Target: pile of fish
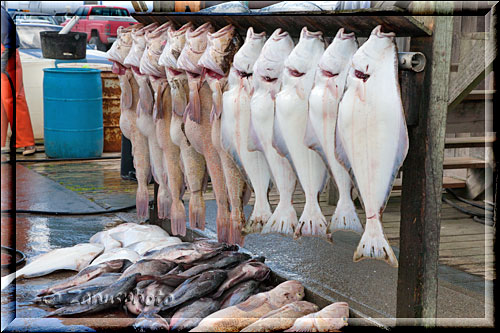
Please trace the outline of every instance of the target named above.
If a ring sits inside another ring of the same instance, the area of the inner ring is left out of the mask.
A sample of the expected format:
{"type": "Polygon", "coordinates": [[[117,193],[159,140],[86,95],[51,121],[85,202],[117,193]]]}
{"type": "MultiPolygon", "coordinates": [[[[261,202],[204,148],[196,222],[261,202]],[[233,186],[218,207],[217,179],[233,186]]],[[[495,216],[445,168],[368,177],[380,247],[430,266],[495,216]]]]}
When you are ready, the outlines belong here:
{"type": "Polygon", "coordinates": [[[205,229],[205,206],[203,195],[209,176],[217,204],[217,233],[219,242],[243,245],[245,234],[261,232],[289,234],[296,238],[309,235],[330,239],[333,231],[346,230],[363,234],[353,259],[376,258],[397,267],[397,260],[383,232],[381,218],[397,173],[405,158],[408,148],[408,138],[398,81],[398,60],[394,33],[383,33],[380,25],[374,28],[369,39],[359,49],[355,34],[339,30],[329,46],[322,32],[311,32],[304,26],[296,46],[287,31],[278,28],[267,40],[265,32],[256,33],[251,27],[243,40],[231,24],[217,31],[209,22],[195,28],[191,22],[177,29],[170,22],[120,28],[117,40],[108,52],[114,71],[119,74],[122,88],[122,112],[120,123],[123,132],[132,142],[135,166],[138,171],[137,212],[141,218],[147,215],[147,181],[151,174],[159,185],[158,204],[160,218],[170,218],[173,235],[186,235],[186,216],[181,199],[186,185],[190,192],[189,219],[191,228],[205,229]],[[318,198],[330,176],[339,190],[339,198],[332,219],[327,221],[321,210],[318,198]],[[307,202],[299,218],[291,201],[297,182],[301,186],[307,202]],[[351,194],[355,186],[367,216],[364,227],[358,218],[351,194]],[[268,193],[273,183],[279,193],[279,202],[273,212],[268,199],[268,193]],[[250,218],[246,219],[242,209],[254,191],[255,203],[250,218]]]}
{"type": "Polygon", "coordinates": [[[61,270],[73,270],[79,272],[40,291],[33,302],[54,308],[46,317],[85,315],[120,308],[133,316],[137,316],[136,328],[161,327],[174,330],[211,331],[235,331],[258,332],[291,329],[289,331],[338,329],[346,325],[349,312],[347,303],[335,303],[321,310],[314,304],[303,300],[304,288],[299,281],[288,281],[275,286],[269,285],[270,270],[263,257],[252,257],[248,254],[239,251],[239,246],[203,239],[185,243],[170,235],[157,226],[125,223],[113,228],[97,233],[86,243],[67,248],[56,249],[32,259],[25,267],[10,275],[2,278],[2,290],[16,278],[33,278],[61,270]]]}

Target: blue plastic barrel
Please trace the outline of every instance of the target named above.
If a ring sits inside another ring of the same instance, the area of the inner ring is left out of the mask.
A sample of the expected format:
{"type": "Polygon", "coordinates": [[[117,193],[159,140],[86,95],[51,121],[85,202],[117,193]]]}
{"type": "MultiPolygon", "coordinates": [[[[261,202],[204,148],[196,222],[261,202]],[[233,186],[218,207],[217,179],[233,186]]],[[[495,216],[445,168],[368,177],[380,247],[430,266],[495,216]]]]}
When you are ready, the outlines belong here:
{"type": "Polygon", "coordinates": [[[45,152],[48,157],[55,158],[77,158],[98,157],[102,155],[103,149],[103,122],[101,70],[85,68],[44,68],[43,88],[44,108],[44,136],[45,152]]]}

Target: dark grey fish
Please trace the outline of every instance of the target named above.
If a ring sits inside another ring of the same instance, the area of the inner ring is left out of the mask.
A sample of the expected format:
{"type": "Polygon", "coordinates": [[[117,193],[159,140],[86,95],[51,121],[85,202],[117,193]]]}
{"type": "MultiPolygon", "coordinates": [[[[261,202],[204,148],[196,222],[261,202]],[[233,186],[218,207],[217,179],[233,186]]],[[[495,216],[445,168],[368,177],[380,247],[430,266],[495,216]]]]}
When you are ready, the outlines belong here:
{"type": "Polygon", "coordinates": [[[227,277],[227,273],[223,270],[210,270],[187,280],[178,287],[168,296],[164,299],[161,305],[161,310],[163,311],[174,307],[183,304],[183,303],[195,298],[199,298],[209,294],[216,290],[227,277]]]}
{"type": "Polygon", "coordinates": [[[66,305],[83,303],[87,299],[91,298],[91,297],[107,288],[107,286],[89,286],[91,287],[82,288],[64,292],[59,292],[41,297],[37,297],[34,301],[40,303],[53,307],[57,307],[66,306],[66,305]]]}
{"type": "Polygon", "coordinates": [[[222,295],[220,299],[221,305],[221,309],[235,305],[246,301],[249,297],[258,292],[260,282],[255,280],[251,280],[243,282],[236,285],[229,289],[222,295]]]}
{"type": "Polygon", "coordinates": [[[259,281],[263,281],[269,277],[270,271],[269,267],[263,263],[254,259],[252,259],[247,261],[240,264],[228,272],[228,277],[226,281],[221,285],[213,297],[217,298],[221,296],[224,292],[233,286],[243,281],[246,281],[251,279],[259,281]]]}
{"type": "Polygon", "coordinates": [[[218,242],[210,240],[200,240],[192,243],[185,242],[173,245],[152,253],[146,253],[142,258],[149,259],[158,259],[171,261],[180,264],[189,264],[199,260],[207,259],[217,255],[222,251],[237,250],[237,246],[218,242]]]}
{"type": "Polygon", "coordinates": [[[197,326],[202,319],[215,312],[220,309],[220,302],[211,298],[200,298],[202,299],[190,301],[175,312],[170,321],[170,328],[174,330],[186,331],[191,329],[197,326]]]}
{"type": "Polygon", "coordinates": [[[162,301],[173,292],[175,288],[162,283],[157,281],[153,281],[153,282],[144,287],[135,291],[136,288],[140,288],[139,286],[134,289],[135,293],[134,297],[126,302],[127,310],[135,314],[150,312],[155,313],[159,312],[159,307],[162,301]]]}
{"type": "Polygon", "coordinates": [[[39,292],[38,296],[45,295],[65,289],[70,287],[79,285],[88,281],[102,274],[106,273],[115,272],[119,272],[123,271],[124,267],[128,267],[131,263],[128,259],[115,259],[117,260],[112,260],[95,265],[88,266],[75,275],[52,286],[39,292]]]}
{"type": "Polygon", "coordinates": [[[46,315],[46,317],[56,316],[69,316],[79,314],[88,314],[97,312],[118,306],[124,302],[130,291],[136,284],[136,279],[141,274],[137,273],[120,279],[102,291],[94,295],[85,302],[60,308],[46,315]]]}
{"type": "Polygon", "coordinates": [[[132,265],[122,273],[122,278],[136,273],[140,273],[143,275],[150,275],[159,276],[164,274],[168,272],[174,268],[176,264],[172,262],[164,260],[150,259],[141,259],[132,265]]]}

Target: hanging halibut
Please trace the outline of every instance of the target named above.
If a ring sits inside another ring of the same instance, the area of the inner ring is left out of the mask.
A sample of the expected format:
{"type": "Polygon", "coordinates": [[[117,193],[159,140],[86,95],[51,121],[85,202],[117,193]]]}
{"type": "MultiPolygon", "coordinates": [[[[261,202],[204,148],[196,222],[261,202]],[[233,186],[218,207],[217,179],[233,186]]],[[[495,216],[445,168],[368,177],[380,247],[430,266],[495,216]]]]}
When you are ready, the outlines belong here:
{"type": "Polygon", "coordinates": [[[351,192],[353,185],[348,172],[335,158],[335,134],[338,106],[343,94],[346,79],[351,59],[358,47],[354,33],[346,34],[341,27],[333,41],[323,54],[316,70],[315,83],[309,98],[309,121],[305,139],[305,144],[310,148],[318,152],[328,166],[338,188],[339,196],[335,212],[332,217],[328,230],[331,233],[338,229],[351,230],[362,234],[363,228],[356,213],[355,207],[351,197],[351,192]]]}
{"type": "Polygon", "coordinates": [[[188,77],[189,99],[184,115],[185,120],[184,131],[189,143],[193,146],[196,151],[204,156],[214,191],[217,204],[217,215],[216,219],[218,240],[226,243],[229,239],[229,229],[230,217],[228,196],[221,163],[219,155],[212,141],[212,128],[210,120],[210,115],[212,108],[212,93],[210,88],[206,82],[204,82],[202,75],[202,67],[198,65],[198,61],[201,57],[207,46],[207,34],[214,31],[209,22],[192,31],[190,28],[186,33],[186,42],[182,51],[177,61],[179,68],[185,71],[188,77]]]}
{"type": "MultiPolygon", "coordinates": [[[[294,45],[291,37],[287,32],[277,29],[266,42],[253,68],[253,84],[254,92],[251,98],[250,105],[251,112],[249,134],[248,150],[260,153],[265,157],[280,197],[279,203],[261,231],[267,233],[276,232],[292,235],[298,223],[296,211],[291,203],[297,180],[292,168],[286,158],[279,155],[272,145],[275,104],[276,95],[280,90],[282,73],[285,59],[292,52],[294,45]]],[[[245,230],[249,233],[253,230],[245,230]]]]}
{"type": "Polygon", "coordinates": [[[119,28],[118,33],[118,38],[107,53],[108,58],[113,62],[113,72],[119,75],[121,94],[120,106],[121,110],[120,119],[120,128],[123,134],[131,141],[134,166],[136,173],[136,177],[138,186],[136,196],[137,216],[142,219],[147,218],[148,214],[149,197],[148,188],[150,173],[150,162],[149,151],[147,145],[147,140],[140,132],[137,128],[136,121],[137,115],[136,110],[139,99],[139,87],[132,73],[132,69],[128,66],[124,65],[125,59],[129,53],[132,46],[132,33],[143,28],[143,24],[138,24],[125,28],[119,28]]]}
{"type": "Polygon", "coordinates": [[[288,159],[295,171],[304,192],[306,201],[304,209],[294,234],[295,238],[305,235],[312,235],[327,236],[327,225],[326,220],[320,209],[318,198],[327,180],[327,169],[320,156],[304,144],[304,137],[306,136],[308,112],[308,104],[309,96],[314,80],[315,71],[319,60],[324,51],[324,42],[321,32],[309,32],[305,26],[301,32],[299,43],[285,60],[283,76],[283,85],[276,98],[276,109],[273,133],[273,145],[280,154],[288,159]]]}
{"type": "MultiPolygon", "coordinates": [[[[187,31],[192,28],[192,23],[189,22],[177,30],[169,29],[167,42],[158,63],[165,67],[170,90],[172,107],[170,127],[170,136],[173,143],[180,148],[181,164],[190,193],[189,206],[189,219],[191,228],[195,228],[204,229],[205,223],[205,202],[203,198],[203,191],[205,190],[208,178],[205,162],[203,155],[199,154],[189,142],[184,132],[184,122],[183,118],[189,92],[187,76],[185,72],[178,67],[177,60],[185,44],[187,31]]],[[[172,206],[172,224],[176,224],[179,234],[185,235],[186,226],[185,222],[180,217],[176,222],[174,221],[176,214],[172,206]]]]}
{"type": "Polygon", "coordinates": [[[168,33],[171,29],[171,25],[167,23],[151,33],[147,33],[146,36],[148,46],[142,56],[140,71],[149,75],[155,96],[155,100],[153,116],[155,124],[156,136],[157,142],[163,153],[163,164],[166,172],[162,175],[165,177],[164,182],[168,184],[168,188],[171,195],[172,201],[170,212],[171,228],[173,235],[181,235],[185,236],[186,228],[186,223],[185,210],[182,198],[185,189],[181,167],[180,151],[178,146],[173,143],[171,137],[170,132],[172,113],[172,106],[170,90],[164,66],[162,66],[158,63],[164,47],[168,39],[168,33]]]}
{"type": "Polygon", "coordinates": [[[213,145],[219,155],[223,170],[224,177],[231,207],[230,222],[228,236],[228,243],[243,245],[243,239],[242,230],[246,221],[243,209],[251,194],[250,189],[239,169],[228,153],[222,148],[221,141],[221,122],[220,118],[223,111],[223,107],[222,98],[227,86],[227,80],[233,59],[241,44],[241,38],[232,25],[228,25],[216,32],[208,34],[208,45],[204,53],[197,64],[203,67],[204,77],[209,86],[212,91],[212,108],[210,116],[210,120],[212,127],[211,137],[213,145]]]}
{"type": "Polygon", "coordinates": [[[140,71],[140,64],[142,56],[146,48],[146,41],[145,34],[152,31],[163,28],[154,23],[132,34],[133,40],[133,44],[128,56],[125,58],[125,64],[131,66],[133,71],[134,76],[139,86],[139,102],[137,106],[137,119],[136,121],[137,127],[142,134],[146,138],[150,157],[152,174],[155,181],[159,186],[158,193],[158,218],[163,219],[169,217],[169,213],[172,201],[167,184],[166,168],[163,163],[163,154],[156,137],[156,132],[155,123],[153,117],[154,99],[153,90],[149,76],[140,71]]]}
{"type": "Polygon", "coordinates": [[[336,157],[349,171],[353,177],[362,199],[367,219],[365,229],[353,258],[355,262],[365,258],[383,259],[393,266],[398,266],[396,257],[383,232],[381,218],[397,173],[406,156],[408,148],[408,137],[398,80],[398,63],[396,47],[394,41],[395,33],[381,33],[381,26],[377,26],[372,32],[370,37],[359,49],[352,58],[352,64],[347,79],[347,88],[340,104],[336,132],[336,157]]]}
{"type": "Polygon", "coordinates": [[[267,196],[271,178],[270,171],[264,156],[261,152],[248,150],[248,146],[250,119],[250,101],[253,88],[253,67],[266,40],[265,32],[256,34],[250,26],[243,45],[235,55],[232,67],[229,74],[227,91],[223,95],[223,111],[221,117],[221,140],[222,148],[227,152],[253,189],[255,194],[255,201],[252,213],[244,228],[245,233],[260,232],[263,225],[272,215],[267,196]]]}

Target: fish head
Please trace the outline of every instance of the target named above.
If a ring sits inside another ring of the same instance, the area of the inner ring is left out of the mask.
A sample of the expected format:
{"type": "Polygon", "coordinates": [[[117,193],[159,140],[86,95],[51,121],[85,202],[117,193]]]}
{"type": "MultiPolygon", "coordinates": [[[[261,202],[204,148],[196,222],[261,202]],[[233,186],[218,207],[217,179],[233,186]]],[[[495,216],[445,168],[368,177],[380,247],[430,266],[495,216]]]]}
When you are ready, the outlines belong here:
{"type": "Polygon", "coordinates": [[[348,303],[344,302],[336,302],[334,303],[329,305],[321,310],[321,316],[325,318],[348,318],[349,316],[349,307],[348,303]]]}
{"type": "Polygon", "coordinates": [[[175,30],[171,27],[167,32],[168,36],[167,41],[159,60],[159,64],[172,69],[176,70],[180,70],[177,65],[177,61],[184,47],[186,40],[186,33],[188,29],[192,29],[193,23],[189,22],[177,30],[175,30]]]}
{"type": "Polygon", "coordinates": [[[240,85],[246,89],[249,94],[252,88],[251,81],[253,73],[253,67],[264,45],[266,38],[265,32],[256,34],[251,26],[247,31],[245,42],[235,55],[234,57],[233,64],[228,80],[231,85],[236,84],[240,81],[240,85]]]}
{"type": "Polygon", "coordinates": [[[394,32],[388,33],[382,33],[380,24],[372,32],[369,38],[356,52],[352,57],[351,64],[347,78],[347,86],[355,88],[356,93],[361,101],[365,101],[366,88],[377,83],[377,77],[382,77],[393,76],[397,79],[397,69],[398,63],[396,47],[394,40],[395,36],[394,32]]]}
{"type": "Polygon", "coordinates": [[[253,74],[254,78],[253,82],[254,90],[256,91],[260,90],[266,92],[270,92],[273,97],[280,91],[283,68],[285,60],[292,51],[294,47],[294,43],[289,33],[279,28],[277,28],[265,43],[253,68],[253,74]]]}
{"type": "Polygon", "coordinates": [[[131,35],[132,37],[132,45],[128,54],[124,60],[124,65],[135,67],[138,69],[140,66],[140,61],[146,47],[146,41],[145,36],[146,32],[149,32],[157,28],[158,24],[154,23],[147,26],[137,30],[133,31],[131,35]]]}
{"type": "Polygon", "coordinates": [[[257,261],[250,261],[252,262],[248,262],[248,265],[252,268],[250,268],[253,272],[253,279],[257,280],[258,281],[263,281],[265,280],[269,277],[270,273],[270,269],[268,266],[261,262],[257,261]]]}
{"type": "Polygon", "coordinates": [[[164,67],[158,64],[158,62],[168,37],[168,30],[171,26],[173,24],[169,21],[152,31],[145,32],[146,47],[142,55],[140,62],[140,71],[141,73],[158,77],[164,77],[166,76],[164,67]]]}
{"type": "Polygon", "coordinates": [[[304,286],[298,281],[294,280],[290,280],[282,283],[270,291],[272,298],[277,300],[284,305],[292,302],[299,301],[303,299],[305,295],[304,286]]]}
{"type": "Polygon", "coordinates": [[[310,32],[305,26],[301,32],[299,42],[284,62],[283,81],[283,85],[291,85],[296,87],[298,95],[302,98],[308,96],[314,82],[314,77],[317,64],[325,49],[325,44],[322,32],[310,32]]]}
{"type": "Polygon", "coordinates": [[[290,303],[289,306],[293,308],[296,312],[305,313],[311,313],[319,311],[319,307],[315,304],[307,301],[295,301],[297,302],[290,303]]]}
{"type": "Polygon", "coordinates": [[[207,47],[208,40],[207,39],[207,34],[213,31],[213,26],[208,22],[194,30],[190,26],[187,30],[185,34],[186,41],[184,46],[177,60],[178,68],[194,75],[201,75],[202,69],[198,64],[198,62],[207,47]]]}
{"type": "Polygon", "coordinates": [[[325,51],[319,61],[317,71],[316,69],[315,83],[325,83],[328,88],[336,99],[340,98],[344,90],[347,74],[349,71],[351,58],[358,49],[358,44],[354,33],[345,33],[343,28],[341,28],[332,42],[325,51]]]}
{"type": "Polygon", "coordinates": [[[119,27],[117,34],[117,40],[113,43],[111,47],[106,53],[107,58],[113,63],[112,71],[116,74],[123,75],[125,74],[126,67],[123,65],[126,57],[129,53],[132,46],[132,37],[131,35],[133,31],[137,30],[137,24],[126,28],[124,27],[119,27]]]}
{"type": "Polygon", "coordinates": [[[207,34],[207,47],[198,62],[198,65],[203,67],[206,69],[207,75],[212,76],[217,78],[227,76],[236,52],[237,52],[242,42],[240,37],[233,25],[229,24],[216,32],[207,34]]]}

